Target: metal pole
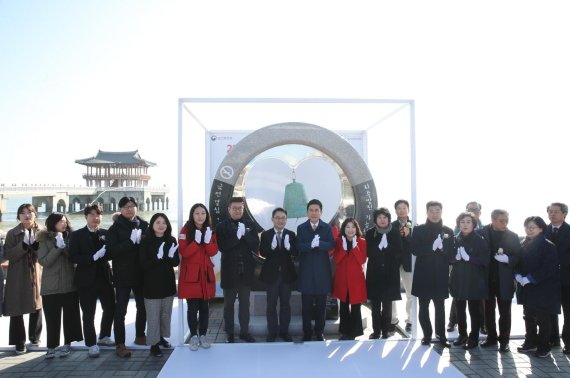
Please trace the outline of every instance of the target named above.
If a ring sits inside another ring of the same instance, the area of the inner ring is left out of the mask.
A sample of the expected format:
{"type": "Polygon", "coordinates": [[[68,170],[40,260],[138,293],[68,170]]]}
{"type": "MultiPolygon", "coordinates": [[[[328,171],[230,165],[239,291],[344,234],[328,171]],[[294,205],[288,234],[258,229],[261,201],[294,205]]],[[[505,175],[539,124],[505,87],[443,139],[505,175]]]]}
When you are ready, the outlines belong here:
{"type": "MultiPolygon", "coordinates": [[[[411,188],[412,218],[413,221],[417,223],[417,203],[416,170],[416,150],[415,127],[415,104],[412,99],[409,104],[410,108],[409,110],[410,124],[410,160],[411,188]]],[[[418,321],[417,308],[418,307],[417,298],[414,297],[412,307],[412,339],[416,341],[418,329],[417,325],[418,321]]],[[[412,254],[412,276],[413,278],[416,257],[412,254]]]]}
{"type": "MultiPolygon", "coordinates": [[[[183,191],[182,168],[182,148],[183,142],[182,138],[183,134],[182,129],[182,107],[183,101],[179,100],[178,107],[178,178],[177,212],[178,224],[178,228],[180,229],[183,224],[183,216],[182,212],[183,208],[183,191]]],[[[178,299],[178,310],[179,340],[178,346],[182,346],[184,343],[184,314],[183,310],[184,302],[182,299],[178,299]]]]}

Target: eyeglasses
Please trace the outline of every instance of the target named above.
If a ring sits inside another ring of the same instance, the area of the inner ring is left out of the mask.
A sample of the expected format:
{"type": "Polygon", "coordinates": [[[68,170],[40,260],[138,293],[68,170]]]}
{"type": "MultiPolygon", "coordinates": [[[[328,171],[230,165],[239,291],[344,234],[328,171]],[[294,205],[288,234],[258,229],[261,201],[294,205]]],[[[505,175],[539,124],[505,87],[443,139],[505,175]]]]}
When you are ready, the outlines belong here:
{"type": "Polygon", "coordinates": [[[130,210],[135,208],[138,206],[132,205],[125,205],[127,206],[123,206],[122,209],[130,210]]]}
{"type": "Polygon", "coordinates": [[[530,231],[534,231],[535,229],[539,229],[539,227],[535,226],[525,226],[525,230],[526,229],[530,231]]]}

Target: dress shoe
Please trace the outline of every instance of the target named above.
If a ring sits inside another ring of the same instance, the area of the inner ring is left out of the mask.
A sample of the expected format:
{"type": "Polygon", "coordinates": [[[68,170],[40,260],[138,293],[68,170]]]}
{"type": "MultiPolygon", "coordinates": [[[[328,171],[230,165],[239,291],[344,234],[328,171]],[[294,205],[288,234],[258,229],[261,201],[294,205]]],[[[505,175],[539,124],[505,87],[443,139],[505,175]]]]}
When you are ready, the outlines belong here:
{"type": "Polygon", "coordinates": [[[276,338],[276,336],[274,335],[267,335],[266,340],[266,342],[275,342],[276,338]]]}
{"type": "Polygon", "coordinates": [[[463,349],[467,350],[470,349],[476,348],[478,345],[479,344],[477,340],[470,340],[472,339],[468,340],[466,344],[464,346],[463,344],[463,349]]]}
{"type": "Polygon", "coordinates": [[[505,353],[510,352],[510,348],[508,343],[501,343],[500,346],[499,350],[501,353],[505,353]]]}
{"type": "Polygon", "coordinates": [[[569,355],[570,353],[570,348],[568,346],[564,346],[563,351],[562,349],[563,354],[569,355]]]}
{"type": "Polygon", "coordinates": [[[439,343],[443,348],[450,348],[451,346],[451,345],[447,339],[441,339],[440,338],[439,343]]]}
{"type": "Polygon", "coordinates": [[[146,345],[146,336],[137,336],[136,338],[135,336],[134,344],[139,345],[146,345]]]}
{"type": "Polygon", "coordinates": [[[249,343],[254,343],[256,341],[254,337],[251,334],[247,333],[249,334],[240,334],[240,339],[249,343]]]}
{"type": "Polygon", "coordinates": [[[535,356],[539,358],[545,358],[549,356],[550,356],[551,352],[550,349],[547,349],[543,350],[538,350],[535,352],[535,356]]]}
{"type": "Polygon", "coordinates": [[[405,327],[405,331],[407,332],[411,332],[412,330],[412,325],[411,323],[407,323],[405,327]]]}
{"type": "Polygon", "coordinates": [[[116,354],[118,357],[125,358],[131,357],[131,352],[126,348],[125,344],[117,344],[116,347],[116,354]]]}
{"type": "Polygon", "coordinates": [[[341,334],[339,338],[339,340],[354,340],[354,337],[350,336],[351,335],[341,334]]]}
{"type": "Polygon", "coordinates": [[[517,351],[520,353],[526,353],[533,352],[537,350],[537,347],[527,343],[526,344],[526,340],[521,346],[517,348],[517,351]]]}
{"type": "Polygon", "coordinates": [[[380,337],[380,333],[374,332],[370,334],[369,337],[370,340],[379,339],[380,337]]]}
{"type": "Polygon", "coordinates": [[[286,333],[282,333],[281,335],[280,333],[280,337],[283,341],[288,342],[292,342],[293,340],[290,334],[286,333]]]}
{"type": "Polygon", "coordinates": [[[485,326],[484,325],[480,327],[480,334],[487,335],[487,331],[485,326]]]}
{"type": "Polygon", "coordinates": [[[167,340],[162,337],[161,336],[159,343],[158,341],[158,345],[163,347],[166,348],[172,348],[172,347],[171,343],[167,341],[167,340]]]}
{"type": "Polygon", "coordinates": [[[152,345],[150,349],[150,354],[156,357],[162,357],[163,355],[160,349],[159,344],[154,344],[156,345],[152,345]]]}
{"type": "Polygon", "coordinates": [[[447,326],[447,332],[451,332],[455,331],[456,324],[455,324],[451,322],[449,322],[447,326]]]}
{"type": "Polygon", "coordinates": [[[226,343],[233,343],[235,342],[235,338],[233,334],[229,334],[231,335],[228,335],[226,339],[226,343]]]}
{"type": "Polygon", "coordinates": [[[322,334],[316,334],[315,337],[316,341],[325,341],[324,335],[322,334]]]}
{"type": "Polygon", "coordinates": [[[496,346],[498,344],[497,340],[493,340],[488,338],[487,339],[480,343],[480,346],[484,348],[490,347],[492,346],[496,346]]]}
{"type": "Polygon", "coordinates": [[[311,334],[309,334],[305,333],[303,336],[302,341],[311,341],[312,339],[312,338],[311,334]]]}
{"type": "Polygon", "coordinates": [[[553,347],[560,347],[561,345],[560,339],[555,339],[557,340],[551,340],[549,343],[550,346],[553,347]]]}
{"type": "Polygon", "coordinates": [[[465,345],[467,341],[467,336],[461,336],[461,335],[457,337],[453,343],[454,346],[458,346],[465,345]]]}
{"type": "Polygon", "coordinates": [[[427,338],[425,337],[421,339],[421,345],[430,345],[431,343],[431,338],[427,338]]]}

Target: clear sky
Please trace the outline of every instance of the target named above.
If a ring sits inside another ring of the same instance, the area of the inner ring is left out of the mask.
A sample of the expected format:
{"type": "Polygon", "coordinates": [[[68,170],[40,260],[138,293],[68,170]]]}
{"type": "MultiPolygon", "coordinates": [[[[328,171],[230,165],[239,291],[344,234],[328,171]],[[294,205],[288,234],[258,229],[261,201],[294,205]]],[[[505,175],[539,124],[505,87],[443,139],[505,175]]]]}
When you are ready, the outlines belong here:
{"type": "MultiPolygon", "coordinates": [[[[416,100],[419,222],[424,223],[424,202],[437,198],[444,203],[444,222],[451,224],[466,202],[475,199],[483,203],[483,219],[488,219],[491,208],[503,207],[511,212],[511,228],[522,233],[521,221],[530,214],[546,217],[545,205],[553,201],[569,202],[567,160],[570,93],[570,27],[567,1],[462,1],[458,0],[330,1],[242,1],[102,0],[98,1],[44,0],[0,0],[0,183],[59,183],[82,184],[83,168],[72,161],[92,156],[99,150],[139,150],[143,157],[159,165],[151,172],[153,185],[176,186],[177,100],[181,97],[278,97],[403,98],[416,100]]],[[[380,198],[380,204],[391,207],[396,198],[380,198]]],[[[383,182],[398,186],[398,178],[382,177],[383,182]]],[[[385,164],[394,164],[394,157],[386,156],[385,164]]]]}

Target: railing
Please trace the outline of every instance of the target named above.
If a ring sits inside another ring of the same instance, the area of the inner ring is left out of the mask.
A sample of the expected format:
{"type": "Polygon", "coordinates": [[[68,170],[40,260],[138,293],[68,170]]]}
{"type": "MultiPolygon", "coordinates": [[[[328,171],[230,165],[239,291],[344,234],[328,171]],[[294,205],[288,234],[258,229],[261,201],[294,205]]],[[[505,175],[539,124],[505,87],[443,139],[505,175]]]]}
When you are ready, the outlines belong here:
{"type": "Polygon", "coordinates": [[[85,179],[98,180],[141,180],[146,181],[150,180],[151,176],[149,175],[138,175],[130,174],[132,175],[120,174],[109,174],[105,175],[93,174],[86,173],[81,176],[85,179]]]}

